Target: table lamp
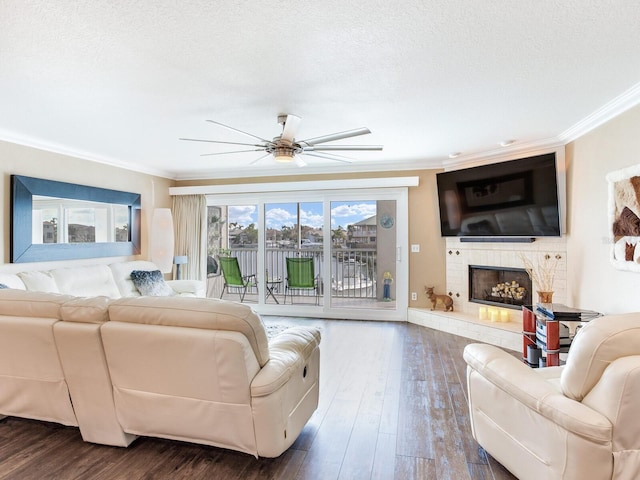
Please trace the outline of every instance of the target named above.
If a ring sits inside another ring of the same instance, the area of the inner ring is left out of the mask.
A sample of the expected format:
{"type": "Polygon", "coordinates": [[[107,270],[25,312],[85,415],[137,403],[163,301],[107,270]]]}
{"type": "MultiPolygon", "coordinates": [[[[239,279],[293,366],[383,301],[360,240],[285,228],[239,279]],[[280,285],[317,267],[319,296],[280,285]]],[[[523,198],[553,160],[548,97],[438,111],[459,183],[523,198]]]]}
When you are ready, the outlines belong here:
{"type": "Polygon", "coordinates": [[[188,257],[185,255],[181,256],[174,256],[174,262],[173,262],[176,266],[176,279],[181,279],[181,276],[180,271],[181,265],[187,264],[188,262],[188,257]]]}

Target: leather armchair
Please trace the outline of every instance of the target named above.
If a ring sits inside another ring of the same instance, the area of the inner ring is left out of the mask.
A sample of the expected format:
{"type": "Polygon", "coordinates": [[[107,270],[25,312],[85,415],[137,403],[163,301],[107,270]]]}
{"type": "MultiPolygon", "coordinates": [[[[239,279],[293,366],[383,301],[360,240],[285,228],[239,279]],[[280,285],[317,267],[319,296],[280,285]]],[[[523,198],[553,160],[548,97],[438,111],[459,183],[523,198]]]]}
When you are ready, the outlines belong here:
{"type": "Polygon", "coordinates": [[[319,395],[320,332],[316,328],[299,326],[288,329],[269,342],[260,317],[247,305],[208,298],[173,297],[133,297],[114,300],[109,303],[109,321],[101,324],[100,331],[113,392],[113,403],[119,423],[126,434],[158,437],[211,445],[239,451],[262,457],[277,457],[292,445],[317,407],[319,395]]]}
{"type": "Polygon", "coordinates": [[[532,369],[509,353],[490,345],[472,344],[465,347],[464,358],[467,363],[467,383],[471,425],[474,438],[484,449],[520,479],[640,479],[640,313],[599,317],[584,326],[576,335],[564,366],[532,369]]]}

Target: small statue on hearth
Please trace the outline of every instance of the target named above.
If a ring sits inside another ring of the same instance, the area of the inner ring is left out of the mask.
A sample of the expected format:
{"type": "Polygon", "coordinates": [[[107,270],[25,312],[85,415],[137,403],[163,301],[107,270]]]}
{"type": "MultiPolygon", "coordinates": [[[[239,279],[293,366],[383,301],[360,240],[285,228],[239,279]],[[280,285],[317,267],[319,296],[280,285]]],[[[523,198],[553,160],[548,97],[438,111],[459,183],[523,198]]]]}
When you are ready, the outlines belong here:
{"type": "Polygon", "coordinates": [[[431,310],[434,310],[438,304],[442,304],[445,312],[448,311],[453,311],[453,301],[451,297],[447,295],[435,294],[434,291],[434,287],[425,287],[425,294],[430,300],[432,304],[431,310]]]}

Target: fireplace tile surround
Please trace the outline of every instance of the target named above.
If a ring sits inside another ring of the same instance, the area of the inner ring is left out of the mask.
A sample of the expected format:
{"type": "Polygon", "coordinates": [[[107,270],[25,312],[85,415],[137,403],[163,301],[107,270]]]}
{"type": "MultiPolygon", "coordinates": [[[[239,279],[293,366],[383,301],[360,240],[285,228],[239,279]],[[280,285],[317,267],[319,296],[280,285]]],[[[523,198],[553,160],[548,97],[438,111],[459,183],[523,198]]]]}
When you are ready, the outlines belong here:
{"type": "MultiPolygon", "coordinates": [[[[520,350],[522,345],[522,337],[521,309],[509,309],[509,322],[503,323],[479,319],[479,308],[484,305],[469,300],[469,265],[519,269],[524,268],[520,256],[524,254],[530,259],[547,254],[560,256],[554,284],[554,302],[565,303],[567,299],[566,242],[565,238],[538,239],[533,243],[479,242],[461,242],[456,238],[446,238],[446,293],[450,295],[454,302],[454,312],[432,311],[427,308],[410,308],[408,312],[408,322],[440,330],[514,350],[520,350]]],[[[532,284],[532,302],[537,300],[537,286],[532,284]]]]}
{"type": "MultiPolygon", "coordinates": [[[[469,301],[469,290],[468,277],[469,265],[511,268],[524,268],[519,255],[524,254],[531,259],[547,254],[560,256],[554,284],[554,303],[566,303],[567,292],[566,285],[567,274],[566,269],[566,242],[565,238],[538,239],[534,242],[525,244],[521,243],[463,243],[458,239],[449,237],[446,241],[446,289],[447,293],[451,292],[454,303],[454,310],[476,316],[481,304],[469,301]]],[[[533,294],[531,301],[536,302],[538,286],[534,284],[532,288],[533,294]]]]}

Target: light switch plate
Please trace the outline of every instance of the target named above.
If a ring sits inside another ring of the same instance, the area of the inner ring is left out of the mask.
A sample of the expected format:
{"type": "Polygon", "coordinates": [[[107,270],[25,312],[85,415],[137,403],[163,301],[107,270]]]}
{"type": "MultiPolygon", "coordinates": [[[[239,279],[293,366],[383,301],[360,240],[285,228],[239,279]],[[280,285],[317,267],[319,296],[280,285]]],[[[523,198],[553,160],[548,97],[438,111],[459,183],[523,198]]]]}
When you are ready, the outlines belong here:
{"type": "Polygon", "coordinates": [[[414,253],[419,253],[420,251],[420,245],[418,244],[412,244],[411,247],[411,252],[414,253]]]}

